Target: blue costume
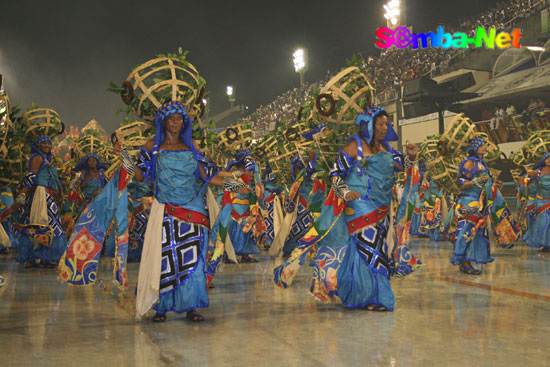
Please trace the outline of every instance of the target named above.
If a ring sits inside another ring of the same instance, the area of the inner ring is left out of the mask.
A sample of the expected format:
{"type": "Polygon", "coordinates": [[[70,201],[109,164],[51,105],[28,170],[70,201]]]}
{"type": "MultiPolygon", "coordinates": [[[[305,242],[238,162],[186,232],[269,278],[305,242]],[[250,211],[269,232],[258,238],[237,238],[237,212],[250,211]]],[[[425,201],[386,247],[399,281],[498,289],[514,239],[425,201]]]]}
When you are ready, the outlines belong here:
{"type": "MultiPolygon", "coordinates": [[[[35,144],[32,145],[33,153],[29,160],[29,172],[24,176],[24,187],[30,189],[21,216],[21,223],[18,227],[21,233],[19,245],[18,263],[24,263],[39,259],[47,263],[57,263],[66,249],[67,241],[58,213],[58,207],[53,197],[54,193],[62,189],[57,173],[57,169],[51,164],[51,153],[44,155],[35,144]],[[48,223],[31,223],[31,210],[33,201],[39,199],[40,206],[37,210],[43,218],[48,217],[48,223]],[[39,155],[43,160],[38,172],[30,171],[30,166],[32,159],[39,155]],[[46,195],[40,198],[36,195],[46,195]]],[[[38,139],[38,144],[51,140],[47,135],[43,135],[38,139]]]]}
{"type": "Polygon", "coordinates": [[[106,167],[101,161],[97,155],[93,154],[89,154],[80,161],[75,167],[72,171],[79,172],[84,171],[81,181],[82,193],[83,201],[81,205],[82,210],[79,211],[79,214],[83,209],[93,198],[94,193],[98,190],[100,190],[106,185],[107,181],[104,174],[106,167]],[[99,177],[91,179],[87,179],[88,171],[88,160],[93,157],[97,162],[97,168],[99,171],[99,177]]]}
{"type": "Polygon", "coordinates": [[[533,169],[538,169],[539,175],[537,180],[533,180],[529,185],[529,200],[534,197],[534,204],[535,208],[531,211],[528,217],[528,229],[523,238],[526,243],[531,247],[535,248],[550,249],[550,174],[541,175],[542,168],[546,166],[545,160],[550,157],[550,153],[546,153],[539,163],[533,169]]]}
{"type": "Polygon", "coordinates": [[[429,178],[429,182],[424,193],[422,222],[421,225],[421,231],[426,234],[427,234],[431,241],[445,241],[446,239],[441,232],[442,222],[442,206],[444,198],[442,189],[436,182],[429,178]]]}
{"type": "Polygon", "coordinates": [[[286,287],[291,284],[298,269],[302,266],[313,247],[317,246],[313,280],[310,290],[315,297],[322,301],[334,301],[339,300],[349,307],[373,306],[393,311],[395,298],[389,282],[390,277],[396,266],[391,257],[393,243],[388,243],[387,236],[390,225],[392,194],[394,182],[395,161],[402,165],[403,161],[402,154],[392,149],[387,141],[397,141],[397,136],[390,123],[383,143],[386,150],[371,156],[363,156],[363,141],[370,144],[374,136],[374,118],[384,110],[376,106],[372,106],[357,117],[356,124],[362,128],[361,136],[353,136],[350,140],[356,141],[358,157],[354,158],[341,151],[330,174],[333,184],[320,215],[287,261],[274,270],[274,282],[281,287],[286,287]],[[361,199],[347,202],[343,200],[349,191],[360,193],[361,199]]]}
{"type": "MultiPolygon", "coordinates": [[[[157,202],[163,205],[164,210],[162,222],[162,264],[158,300],[151,306],[160,314],[172,311],[178,313],[188,312],[199,308],[208,307],[209,303],[206,274],[206,259],[208,243],[208,216],[204,196],[207,183],[210,178],[207,167],[203,167],[207,176],[203,179],[199,172],[200,161],[192,140],[193,123],[184,106],[177,102],[170,102],[163,105],[155,117],[156,132],[153,150],[142,149],[139,154],[138,165],[150,185],[154,188],[153,195],[157,202]],[[190,149],[174,151],[160,149],[165,134],[161,123],[170,114],[180,114],[184,116],[184,124],[180,134],[183,142],[190,149]]],[[[138,283],[138,298],[148,285],[138,283]]],[[[147,264],[141,259],[140,273],[146,271],[147,264]]],[[[146,236],[145,247],[149,243],[146,236]]],[[[147,224],[151,225],[152,217],[147,224]]]]}
{"type": "Polygon", "coordinates": [[[475,138],[468,149],[469,157],[462,162],[459,168],[459,187],[467,182],[471,182],[476,178],[484,176],[489,177],[488,181],[484,184],[475,185],[462,191],[457,200],[455,208],[455,214],[457,218],[456,237],[454,244],[454,254],[450,261],[455,265],[461,265],[463,261],[472,261],[482,265],[494,261],[491,255],[489,243],[487,222],[490,209],[487,200],[487,190],[492,191],[492,179],[486,164],[483,159],[477,156],[477,150],[486,142],[480,138],[475,138]],[[465,163],[471,161],[475,164],[472,170],[465,168],[465,163]]]}
{"type": "Polygon", "coordinates": [[[10,218],[11,211],[14,200],[12,190],[6,187],[0,190],[0,224],[2,227],[0,230],[4,232],[0,236],[0,253],[7,251],[8,249],[17,248],[17,241],[10,218]]]}

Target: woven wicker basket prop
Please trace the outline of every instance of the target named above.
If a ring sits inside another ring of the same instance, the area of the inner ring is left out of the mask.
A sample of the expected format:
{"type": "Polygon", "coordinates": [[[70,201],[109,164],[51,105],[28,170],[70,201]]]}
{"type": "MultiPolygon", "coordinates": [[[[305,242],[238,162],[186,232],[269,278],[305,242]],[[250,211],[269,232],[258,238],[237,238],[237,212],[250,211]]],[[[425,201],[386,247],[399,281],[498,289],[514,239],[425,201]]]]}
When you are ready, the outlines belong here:
{"type": "Polygon", "coordinates": [[[439,151],[442,156],[451,155],[459,151],[469,143],[469,140],[473,138],[476,128],[475,124],[468,118],[461,114],[455,115],[455,117],[445,132],[444,132],[439,140],[438,147],[439,151]]]}
{"type": "Polygon", "coordinates": [[[473,136],[478,137],[484,138],[486,142],[487,152],[484,157],[484,159],[487,164],[491,164],[495,162],[501,158],[502,154],[498,146],[494,143],[492,141],[486,133],[480,132],[476,132],[473,136]]]}
{"type": "Polygon", "coordinates": [[[103,141],[96,135],[89,134],[83,136],[79,138],[75,146],[75,150],[76,156],[78,160],[82,159],[90,154],[94,154],[100,157],[100,159],[105,160],[104,158],[106,150],[106,147],[103,141]]]}
{"type": "Polygon", "coordinates": [[[138,121],[134,121],[119,128],[111,135],[111,143],[114,145],[117,141],[121,143],[122,147],[128,150],[128,151],[133,157],[137,157],[142,146],[154,137],[155,131],[154,126],[148,123],[138,121]]]}
{"type": "Polygon", "coordinates": [[[29,146],[20,142],[19,144],[10,146],[7,154],[0,162],[0,185],[16,185],[20,183],[23,177],[23,175],[27,167],[28,155],[29,146]]]}
{"type": "Polygon", "coordinates": [[[184,54],[180,57],[163,57],[150,60],[133,70],[123,84],[124,90],[121,94],[123,100],[137,116],[146,121],[154,122],[154,114],[163,103],[170,101],[181,101],[187,108],[188,112],[193,119],[201,116],[204,109],[203,101],[205,82],[199,75],[195,67],[186,60],[184,54]]]}
{"type": "Polygon", "coordinates": [[[461,163],[465,157],[447,158],[441,156],[431,161],[426,163],[426,166],[430,176],[437,184],[445,189],[449,193],[459,193],[460,191],[458,184],[458,171],[461,163]]]}
{"type": "Polygon", "coordinates": [[[374,89],[371,85],[366,75],[360,71],[359,67],[353,66],[345,69],[340,72],[329,81],[322,89],[315,102],[315,109],[314,116],[315,120],[341,125],[349,125],[354,123],[355,119],[359,113],[363,112],[366,107],[374,103],[374,89]]]}
{"type": "Polygon", "coordinates": [[[525,159],[535,162],[539,161],[545,153],[550,151],[550,130],[539,130],[532,135],[525,143],[523,148],[525,159]]]}
{"type": "Polygon", "coordinates": [[[9,113],[9,99],[7,95],[0,95],[0,160],[8,155],[10,136],[12,136],[15,130],[14,123],[10,120],[9,113]]]}
{"type": "Polygon", "coordinates": [[[528,160],[526,158],[524,154],[524,150],[522,149],[520,149],[512,154],[510,158],[510,159],[515,165],[520,166],[524,166],[528,164],[528,160]]]}
{"type": "Polygon", "coordinates": [[[56,111],[46,108],[37,108],[25,112],[22,117],[22,127],[25,131],[26,138],[33,141],[43,134],[47,134],[52,139],[58,135],[60,135],[65,131],[65,127],[56,111]]]}
{"type": "Polygon", "coordinates": [[[236,124],[238,125],[233,125],[225,129],[225,130],[218,134],[218,148],[223,152],[235,152],[241,149],[247,149],[252,143],[252,133],[251,128],[242,124],[236,124]]]}
{"type": "Polygon", "coordinates": [[[421,143],[419,149],[418,154],[420,159],[427,162],[431,161],[437,157],[439,153],[438,144],[440,136],[433,136],[435,137],[430,137],[421,143]]]}

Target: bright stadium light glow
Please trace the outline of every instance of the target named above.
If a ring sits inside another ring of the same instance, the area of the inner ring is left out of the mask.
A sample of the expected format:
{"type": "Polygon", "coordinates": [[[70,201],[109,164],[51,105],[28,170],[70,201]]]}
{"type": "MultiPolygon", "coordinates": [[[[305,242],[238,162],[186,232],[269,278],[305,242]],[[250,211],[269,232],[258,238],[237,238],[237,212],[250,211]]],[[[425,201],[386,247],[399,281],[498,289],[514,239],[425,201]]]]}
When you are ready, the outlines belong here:
{"type": "Polygon", "coordinates": [[[387,3],[388,4],[383,5],[383,7],[385,11],[384,16],[388,23],[391,23],[391,26],[395,26],[399,24],[399,18],[401,10],[400,7],[400,1],[398,0],[392,0],[387,3]]]}
{"type": "Polygon", "coordinates": [[[231,86],[227,86],[227,90],[226,92],[228,96],[232,96],[233,94],[233,87],[231,86]]]}
{"type": "Polygon", "coordinates": [[[293,53],[293,57],[294,67],[296,72],[300,72],[304,70],[306,66],[305,55],[305,51],[302,49],[298,49],[293,53]]]}

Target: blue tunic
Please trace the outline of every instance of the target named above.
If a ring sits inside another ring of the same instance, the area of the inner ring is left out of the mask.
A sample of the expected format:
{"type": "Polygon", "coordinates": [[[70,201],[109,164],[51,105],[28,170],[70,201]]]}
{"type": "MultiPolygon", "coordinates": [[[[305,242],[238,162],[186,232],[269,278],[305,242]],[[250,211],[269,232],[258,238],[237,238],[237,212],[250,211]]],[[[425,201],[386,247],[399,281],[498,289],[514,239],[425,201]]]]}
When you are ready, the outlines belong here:
{"type": "MultiPolygon", "coordinates": [[[[337,273],[338,285],[337,294],[345,305],[349,307],[358,307],[373,304],[384,306],[387,310],[393,310],[395,298],[389,282],[390,276],[390,263],[386,238],[389,225],[389,212],[379,221],[349,236],[345,257],[337,273]]],[[[360,167],[358,159],[345,179],[346,184],[350,187],[350,190],[358,192],[361,196],[361,200],[356,200],[346,203],[345,220],[348,225],[354,220],[370,213],[376,212],[379,208],[391,206],[392,191],[395,180],[393,155],[388,152],[384,152],[365,158],[368,162],[368,168],[360,167]]]]}
{"type": "Polygon", "coordinates": [[[161,203],[166,204],[163,222],[162,239],[162,264],[159,302],[153,307],[157,312],[164,313],[171,311],[178,313],[187,312],[199,308],[208,307],[209,301],[206,285],[206,269],[205,262],[208,240],[208,231],[201,221],[207,216],[202,183],[197,180],[196,176],[198,161],[190,150],[176,151],[160,150],[157,155],[156,167],[151,167],[151,159],[152,155],[151,151],[141,150],[138,166],[145,173],[148,168],[155,169],[156,173],[154,197],[161,203]]]}
{"type": "Polygon", "coordinates": [[[550,202],[550,175],[546,174],[539,177],[537,181],[537,189],[535,202],[536,204],[536,209],[534,219],[530,225],[528,231],[524,237],[525,242],[531,247],[538,248],[550,248],[550,209],[548,206],[550,202]]]}
{"type": "MultiPolygon", "coordinates": [[[[39,259],[46,262],[58,262],[65,251],[67,246],[67,242],[64,231],[59,218],[57,205],[47,189],[46,192],[47,211],[49,219],[49,226],[52,232],[52,239],[51,246],[47,247],[40,244],[35,244],[30,236],[23,231],[21,234],[19,242],[19,251],[17,261],[23,263],[39,259]]],[[[30,211],[35,192],[34,188],[39,185],[57,192],[62,186],[57,174],[57,169],[45,160],[37,173],[29,172],[25,178],[25,186],[33,189],[32,194],[28,196],[21,218],[22,226],[35,224],[30,222],[30,211]]],[[[29,166],[31,161],[36,154],[33,154],[29,161],[29,166]]]]}
{"type": "MultiPolygon", "coordinates": [[[[491,193],[492,181],[490,176],[483,189],[475,185],[463,191],[457,201],[457,205],[455,209],[455,214],[458,218],[458,222],[456,230],[456,239],[454,245],[454,254],[450,261],[455,265],[459,265],[464,261],[471,261],[481,264],[489,263],[495,260],[491,257],[487,227],[488,223],[477,230],[472,238],[473,230],[480,219],[489,215],[487,204],[487,199],[481,197],[482,191],[485,190],[491,193]]],[[[475,157],[470,157],[462,162],[459,173],[460,177],[460,183],[471,181],[473,178],[484,175],[489,176],[489,172],[483,160],[475,157]],[[475,166],[469,178],[467,175],[467,171],[463,169],[464,164],[469,160],[475,161],[475,166]]]]}

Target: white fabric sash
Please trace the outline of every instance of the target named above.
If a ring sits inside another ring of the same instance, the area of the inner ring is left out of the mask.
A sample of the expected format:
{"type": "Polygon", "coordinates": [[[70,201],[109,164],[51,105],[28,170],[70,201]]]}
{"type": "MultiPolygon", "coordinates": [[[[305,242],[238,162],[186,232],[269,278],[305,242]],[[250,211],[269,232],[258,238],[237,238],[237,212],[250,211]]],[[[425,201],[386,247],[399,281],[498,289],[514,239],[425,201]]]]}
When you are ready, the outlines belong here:
{"type": "Polygon", "coordinates": [[[159,203],[155,198],[154,200],[151,209],[145,234],[143,249],[138,278],[136,304],[136,316],[143,319],[159,298],[160,283],[162,260],[162,225],[164,217],[164,204],[159,203]]]}

